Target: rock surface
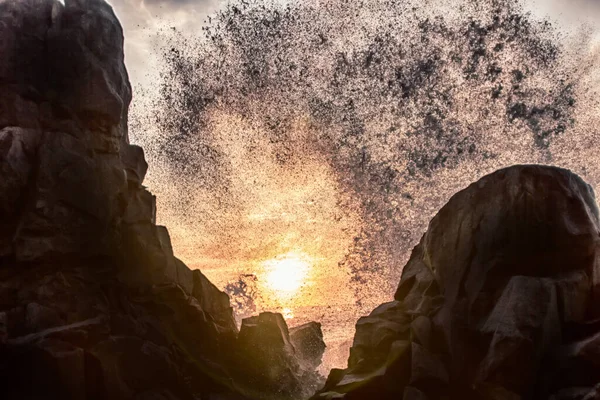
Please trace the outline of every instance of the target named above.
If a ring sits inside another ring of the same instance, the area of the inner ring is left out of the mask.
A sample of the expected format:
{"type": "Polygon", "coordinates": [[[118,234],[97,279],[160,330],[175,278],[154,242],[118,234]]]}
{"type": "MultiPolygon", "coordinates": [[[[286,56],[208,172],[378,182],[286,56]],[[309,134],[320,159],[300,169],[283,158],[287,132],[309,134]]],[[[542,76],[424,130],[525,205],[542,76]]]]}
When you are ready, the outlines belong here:
{"type": "Polygon", "coordinates": [[[414,250],[404,270],[394,301],[383,305],[358,321],[347,369],[332,371],[325,386],[314,398],[379,399],[597,399],[600,382],[600,325],[597,321],[600,267],[598,207],[591,187],[570,171],[552,167],[526,165],[507,168],[489,175],[453,196],[432,220],[426,233],[414,250]]]}
{"type": "Polygon", "coordinates": [[[142,184],[148,167],[142,148],[128,143],[127,114],[132,94],[123,60],[123,31],[110,6],[103,0],[65,0],[64,5],[54,0],[0,0],[0,398],[5,399],[196,399],[300,398],[317,380],[313,365],[301,365],[282,317],[272,314],[277,330],[267,329],[273,342],[286,344],[270,350],[270,356],[281,359],[287,376],[284,385],[278,375],[265,378],[261,366],[246,357],[257,350],[237,330],[227,295],[216,288],[200,271],[192,271],[174,256],[167,228],[156,225],[156,199],[142,184]]]}
{"type": "Polygon", "coordinates": [[[308,323],[289,329],[290,339],[300,358],[300,362],[304,364],[308,369],[315,369],[321,364],[323,355],[326,348],[326,344],[323,340],[323,335],[320,323],[314,322],[308,322],[308,323]]]}

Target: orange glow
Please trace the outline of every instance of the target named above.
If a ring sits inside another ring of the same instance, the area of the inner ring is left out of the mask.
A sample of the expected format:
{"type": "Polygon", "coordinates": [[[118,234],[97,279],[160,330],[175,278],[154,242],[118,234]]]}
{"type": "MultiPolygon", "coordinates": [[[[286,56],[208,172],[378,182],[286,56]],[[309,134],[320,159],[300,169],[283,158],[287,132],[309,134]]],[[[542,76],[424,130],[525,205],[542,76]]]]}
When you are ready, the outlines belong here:
{"type": "Polygon", "coordinates": [[[307,256],[303,254],[293,253],[289,253],[282,256],[272,259],[267,260],[262,263],[266,271],[266,286],[277,293],[280,297],[287,297],[292,296],[297,293],[304,283],[311,266],[307,256]]]}

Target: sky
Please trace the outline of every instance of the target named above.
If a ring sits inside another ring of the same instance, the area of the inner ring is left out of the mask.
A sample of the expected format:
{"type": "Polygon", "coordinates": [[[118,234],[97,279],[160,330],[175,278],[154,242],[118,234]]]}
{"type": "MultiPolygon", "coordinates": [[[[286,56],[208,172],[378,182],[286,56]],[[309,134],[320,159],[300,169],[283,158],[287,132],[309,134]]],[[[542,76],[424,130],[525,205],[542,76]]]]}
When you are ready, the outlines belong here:
{"type": "MultiPolygon", "coordinates": [[[[151,89],[156,79],[158,58],[156,53],[157,35],[163,30],[167,30],[174,27],[188,34],[195,34],[200,33],[205,22],[227,2],[226,0],[107,0],[113,7],[123,26],[125,34],[126,62],[134,89],[146,88],[151,89]]],[[[542,16],[548,16],[562,27],[569,29],[579,26],[583,23],[590,24],[594,30],[600,32],[600,0],[526,0],[526,7],[535,14],[542,16]]]]}

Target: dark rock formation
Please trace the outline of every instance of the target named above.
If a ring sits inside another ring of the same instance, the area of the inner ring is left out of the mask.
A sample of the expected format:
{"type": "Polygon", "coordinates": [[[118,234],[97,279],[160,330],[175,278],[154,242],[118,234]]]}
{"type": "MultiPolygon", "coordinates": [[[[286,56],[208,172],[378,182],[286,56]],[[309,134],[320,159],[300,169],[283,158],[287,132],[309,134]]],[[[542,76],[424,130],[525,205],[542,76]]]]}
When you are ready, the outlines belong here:
{"type": "Polygon", "coordinates": [[[286,370],[288,384],[282,385],[278,375],[265,379],[259,365],[247,357],[256,349],[248,348],[245,337],[239,339],[228,296],[216,288],[200,271],[192,271],[174,256],[167,229],[155,224],[156,200],[142,185],[147,168],[142,148],[128,143],[127,112],[132,93],[123,61],[123,32],[110,6],[102,0],[66,0],[64,5],[54,0],[0,1],[0,398],[5,399],[194,399],[296,398],[317,379],[300,362],[293,349],[283,318],[274,315],[279,330],[270,331],[272,342],[287,344],[269,350],[294,368],[286,370]]]}
{"type": "Polygon", "coordinates": [[[375,309],[370,316],[359,319],[347,369],[332,371],[323,390],[315,398],[388,399],[598,399],[600,379],[600,326],[598,322],[599,232],[598,210],[592,188],[575,175],[563,169],[539,166],[515,166],[488,175],[452,197],[433,219],[405,268],[394,300],[375,309]]]}
{"type": "Polygon", "coordinates": [[[324,341],[320,323],[314,322],[308,322],[308,323],[289,329],[290,339],[300,358],[300,362],[304,364],[307,368],[305,369],[315,369],[321,364],[326,345],[324,341]]]}
{"type": "MultiPolygon", "coordinates": [[[[321,358],[325,349],[320,324],[312,322],[289,330],[282,315],[268,312],[264,312],[257,316],[244,319],[239,334],[240,347],[245,350],[240,358],[247,360],[252,360],[253,366],[263,374],[246,375],[246,384],[251,387],[268,388],[268,392],[281,393],[292,392],[300,394],[299,398],[307,398],[317,390],[323,383],[322,378],[314,371],[321,364],[321,358]]],[[[239,371],[242,376],[244,371],[239,371]]]]}

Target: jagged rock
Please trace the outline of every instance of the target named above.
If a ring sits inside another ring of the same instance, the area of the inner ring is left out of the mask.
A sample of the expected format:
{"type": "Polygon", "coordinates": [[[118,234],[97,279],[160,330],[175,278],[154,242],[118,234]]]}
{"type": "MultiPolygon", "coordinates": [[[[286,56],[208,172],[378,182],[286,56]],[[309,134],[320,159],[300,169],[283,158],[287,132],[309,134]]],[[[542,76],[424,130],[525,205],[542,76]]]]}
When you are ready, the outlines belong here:
{"type": "Polygon", "coordinates": [[[7,320],[7,316],[6,312],[1,312],[0,315],[0,346],[6,343],[8,337],[7,320]]]}
{"type": "Polygon", "coordinates": [[[321,324],[316,322],[311,322],[289,329],[290,339],[299,358],[305,369],[310,370],[314,370],[321,364],[326,345],[323,339],[323,334],[321,328],[321,324]]]}
{"type": "Polygon", "coordinates": [[[143,188],[130,190],[130,196],[123,219],[126,224],[147,223],[152,224],[156,224],[156,197],[147,190],[143,188]]]}
{"type": "Polygon", "coordinates": [[[480,331],[482,335],[492,337],[488,352],[479,366],[478,381],[492,383],[512,390],[517,393],[526,393],[535,379],[535,372],[543,354],[543,349],[547,349],[560,343],[560,321],[557,308],[556,289],[553,282],[549,279],[519,276],[515,276],[510,280],[489,316],[480,331]],[[504,371],[511,371],[508,377],[504,371]]]}
{"type": "Polygon", "coordinates": [[[579,387],[575,387],[573,388],[563,389],[549,397],[549,400],[582,400],[593,388],[579,387]]]}
{"type": "Polygon", "coordinates": [[[106,397],[112,399],[131,398],[142,391],[160,392],[164,390],[171,392],[178,398],[192,398],[184,390],[185,386],[177,372],[178,368],[172,359],[170,351],[166,348],[136,337],[121,336],[123,337],[111,337],[95,345],[90,351],[98,362],[102,371],[103,387],[107,388],[106,397]]]}
{"type": "Polygon", "coordinates": [[[320,326],[310,324],[295,330],[300,345],[307,345],[307,339],[314,347],[310,348],[304,347],[297,350],[292,342],[288,328],[282,315],[278,313],[263,312],[257,316],[243,319],[238,338],[238,360],[244,360],[237,373],[242,375],[241,379],[246,381],[253,390],[256,397],[263,397],[267,393],[276,393],[280,396],[287,397],[305,398],[311,395],[322,382],[320,377],[314,370],[317,356],[320,360],[324,347],[320,326]]]}
{"type": "Polygon", "coordinates": [[[395,297],[396,306],[382,305],[390,310],[377,318],[367,317],[372,325],[365,335],[365,320],[360,319],[347,369],[331,375],[322,391],[314,398],[325,398],[335,393],[351,398],[398,398],[399,391],[406,398],[536,399],[594,395],[592,389],[600,380],[600,364],[596,358],[596,336],[600,331],[600,326],[594,319],[598,314],[598,249],[599,225],[598,210],[592,188],[571,172],[560,168],[528,165],[506,168],[485,177],[452,197],[433,219],[404,269],[395,297]],[[408,365],[401,355],[392,361],[382,356],[393,351],[395,342],[389,342],[395,336],[410,343],[412,349],[408,365]]]}
{"type": "Polygon", "coordinates": [[[596,400],[600,399],[600,384],[598,384],[582,399],[585,400],[596,400]]]}
{"type": "Polygon", "coordinates": [[[28,329],[34,332],[61,325],[63,321],[56,310],[39,304],[34,302],[32,302],[27,305],[25,313],[26,324],[28,329]]]}
{"type": "Polygon", "coordinates": [[[0,257],[13,253],[13,236],[18,224],[17,214],[16,210],[22,209],[22,202],[28,187],[30,179],[35,167],[34,155],[37,147],[38,136],[36,132],[31,130],[17,127],[7,127],[0,130],[0,174],[3,178],[0,182],[0,257]]]}
{"type": "Polygon", "coordinates": [[[202,308],[206,310],[213,316],[220,327],[225,331],[237,331],[233,310],[230,303],[229,296],[225,293],[221,291],[199,270],[193,270],[192,275],[193,285],[192,294],[199,302],[202,308]]]}
{"type": "Polygon", "coordinates": [[[121,158],[126,169],[128,181],[133,183],[135,186],[139,186],[144,180],[148,167],[148,165],[144,157],[144,153],[141,147],[134,145],[127,146],[124,146],[121,150],[121,158]]]}
{"type": "Polygon", "coordinates": [[[253,367],[261,373],[251,374],[252,385],[259,388],[275,385],[272,390],[279,392],[292,392],[302,390],[298,379],[300,367],[295,354],[295,350],[290,340],[288,328],[282,315],[277,313],[263,312],[258,316],[246,318],[242,322],[238,339],[246,360],[252,360],[253,367]]]}
{"type": "Polygon", "coordinates": [[[416,388],[409,386],[407,386],[404,390],[403,396],[402,399],[405,400],[427,400],[427,396],[422,392],[416,388]]]}
{"type": "Polygon", "coordinates": [[[414,386],[429,385],[448,385],[449,381],[449,377],[446,368],[440,359],[422,346],[413,342],[411,346],[411,375],[409,383],[414,386]]]}
{"type": "Polygon", "coordinates": [[[411,322],[410,328],[412,341],[421,345],[428,349],[433,347],[432,329],[432,325],[431,321],[428,317],[421,315],[411,322]]]}
{"type": "Polygon", "coordinates": [[[123,61],[123,31],[109,4],[101,0],[36,0],[0,1],[0,386],[3,399],[208,399],[241,400],[251,398],[279,399],[307,397],[318,381],[314,367],[320,354],[304,349],[296,354],[281,314],[257,317],[257,329],[268,336],[254,335],[247,322],[239,337],[228,296],[212,284],[200,271],[193,271],[174,256],[167,228],[156,225],[156,198],[142,185],[148,166],[142,149],[128,142],[127,115],[132,93],[123,61]],[[248,354],[258,360],[249,364],[248,354]]]}
{"type": "Polygon", "coordinates": [[[410,318],[406,313],[402,303],[395,301],[394,302],[386,303],[373,310],[369,316],[360,318],[356,325],[356,332],[348,363],[349,367],[358,366],[362,364],[377,365],[387,358],[389,354],[389,349],[392,343],[398,340],[405,340],[409,338],[409,328],[410,318]]]}
{"type": "Polygon", "coordinates": [[[98,114],[110,124],[118,125],[126,114],[127,106],[131,99],[131,90],[127,74],[123,62],[123,33],[111,7],[102,0],[66,0],[64,8],[54,6],[52,23],[47,32],[48,63],[51,79],[47,81],[50,87],[66,106],[83,116],[88,124],[92,122],[90,117],[95,118],[98,114]]]}

